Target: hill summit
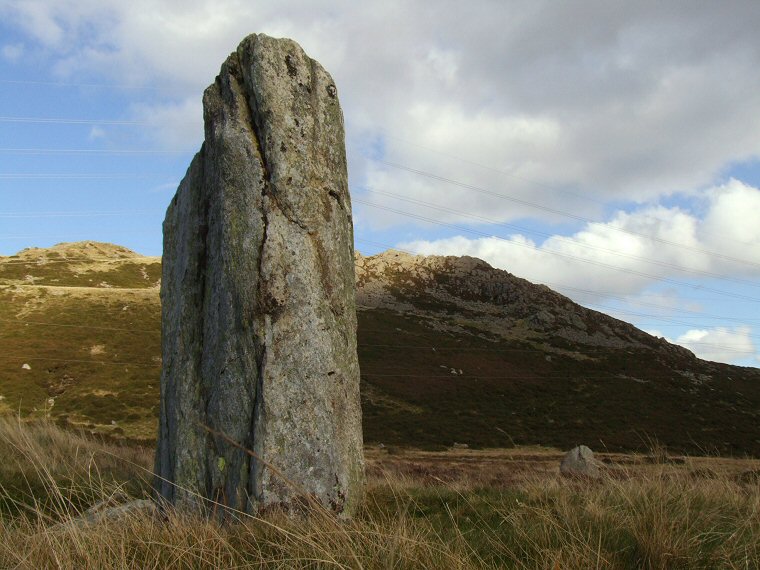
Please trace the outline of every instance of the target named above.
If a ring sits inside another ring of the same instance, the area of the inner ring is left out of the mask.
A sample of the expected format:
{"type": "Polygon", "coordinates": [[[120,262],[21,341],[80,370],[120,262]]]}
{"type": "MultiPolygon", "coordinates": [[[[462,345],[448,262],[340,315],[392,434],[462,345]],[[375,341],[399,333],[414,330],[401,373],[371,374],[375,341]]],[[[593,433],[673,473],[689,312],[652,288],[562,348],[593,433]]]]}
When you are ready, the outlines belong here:
{"type": "Polygon", "coordinates": [[[113,259],[132,259],[145,257],[125,247],[104,242],[88,241],[81,241],[77,242],[62,242],[48,248],[41,248],[33,247],[23,249],[15,255],[9,257],[24,260],[32,260],[40,262],[56,259],[65,259],[89,261],[100,260],[104,258],[113,259]]]}

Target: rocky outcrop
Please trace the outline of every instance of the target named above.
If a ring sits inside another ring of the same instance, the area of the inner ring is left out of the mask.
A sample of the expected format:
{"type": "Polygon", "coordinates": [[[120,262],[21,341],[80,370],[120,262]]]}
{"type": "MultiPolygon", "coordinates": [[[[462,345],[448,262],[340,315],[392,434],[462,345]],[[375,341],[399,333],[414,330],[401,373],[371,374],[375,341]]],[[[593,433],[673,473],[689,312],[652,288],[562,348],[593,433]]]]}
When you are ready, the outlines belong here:
{"type": "Polygon", "coordinates": [[[335,86],[329,74],[293,41],[252,34],[227,58],[215,82],[204,92],[205,143],[193,160],[168,209],[164,224],[164,253],[161,295],[163,343],[159,437],[156,459],[156,488],[160,497],[177,506],[198,508],[211,502],[252,513],[268,507],[294,508],[314,498],[337,513],[350,513],[361,496],[364,482],[357,351],[351,206],[347,182],[343,121],[335,86]]]}
{"type": "MultiPolygon", "coordinates": [[[[447,315],[457,315],[457,321],[502,340],[520,339],[538,341],[553,337],[579,347],[624,349],[629,348],[651,348],[667,350],[684,358],[695,358],[687,349],[667,343],[615,318],[581,306],[544,285],[538,285],[491,266],[485,261],[471,257],[413,255],[401,251],[389,250],[373,256],[356,255],[357,302],[360,308],[381,308],[413,314],[434,314],[439,324],[451,320],[447,315]]],[[[464,329],[448,327],[451,332],[461,333],[464,329]]]]}

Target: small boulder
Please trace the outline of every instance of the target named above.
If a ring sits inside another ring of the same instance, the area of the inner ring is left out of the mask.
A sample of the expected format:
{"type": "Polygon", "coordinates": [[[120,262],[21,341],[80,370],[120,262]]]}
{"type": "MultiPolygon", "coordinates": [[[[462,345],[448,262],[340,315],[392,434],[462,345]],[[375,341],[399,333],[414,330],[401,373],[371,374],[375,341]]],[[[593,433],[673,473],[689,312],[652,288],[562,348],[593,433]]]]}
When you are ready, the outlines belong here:
{"type": "Polygon", "coordinates": [[[75,528],[83,528],[106,521],[113,522],[136,520],[160,516],[159,506],[154,501],[147,499],[135,499],[120,503],[124,498],[121,493],[97,503],[89,508],[80,516],[73,517],[61,523],[53,525],[49,530],[55,531],[68,530],[75,528]]]}
{"type": "Polygon", "coordinates": [[[27,363],[24,363],[21,368],[25,370],[31,370],[31,366],[27,363]]]}
{"type": "Polygon", "coordinates": [[[563,458],[560,465],[560,472],[563,476],[568,477],[596,479],[600,478],[601,474],[599,467],[599,463],[594,457],[592,450],[584,445],[580,445],[567,452],[563,458]]]}

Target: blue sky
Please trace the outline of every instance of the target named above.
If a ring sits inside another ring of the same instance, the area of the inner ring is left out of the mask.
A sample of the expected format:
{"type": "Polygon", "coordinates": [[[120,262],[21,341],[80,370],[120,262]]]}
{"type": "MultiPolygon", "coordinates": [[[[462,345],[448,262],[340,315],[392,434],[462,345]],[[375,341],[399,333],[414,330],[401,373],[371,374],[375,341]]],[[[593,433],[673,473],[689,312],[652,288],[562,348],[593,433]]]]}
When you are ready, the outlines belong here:
{"type": "Polygon", "coordinates": [[[760,6],[755,2],[692,3],[574,2],[438,2],[303,2],[52,0],[0,1],[0,255],[63,241],[94,240],[119,243],[146,255],[160,255],[163,213],[202,138],[201,91],[212,81],[223,59],[248,32],[293,38],[334,75],[344,110],[357,250],[370,255],[391,246],[419,253],[472,255],[519,276],[547,284],[578,301],[677,342],[708,359],[760,366],[760,129],[756,120],[760,113],[760,6]]]}

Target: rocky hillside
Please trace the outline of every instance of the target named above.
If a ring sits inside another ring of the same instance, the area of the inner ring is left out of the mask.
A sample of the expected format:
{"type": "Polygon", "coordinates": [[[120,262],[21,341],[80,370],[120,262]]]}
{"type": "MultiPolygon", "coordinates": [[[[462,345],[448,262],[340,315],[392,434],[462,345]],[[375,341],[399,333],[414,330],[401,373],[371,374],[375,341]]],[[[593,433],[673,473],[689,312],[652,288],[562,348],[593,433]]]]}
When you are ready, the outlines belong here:
{"type": "Polygon", "coordinates": [[[472,334],[476,328],[480,337],[498,341],[540,342],[539,348],[551,352],[564,341],[572,345],[570,352],[583,354],[591,347],[620,348],[647,348],[677,353],[685,358],[695,358],[688,350],[656,338],[624,322],[581,306],[543,285],[536,285],[502,270],[495,269],[480,259],[469,257],[416,256],[391,250],[373,257],[355,256],[359,303],[362,309],[388,309],[433,318],[438,322],[437,330],[461,334],[472,334]],[[547,347],[543,346],[548,337],[554,341],[547,347]]]}
{"type": "MultiPolygon", "coordinates": [[[[355,256],[359,307],[359,343],[366,442],[425,447],[449,446],[454,443],[498,447],[529,443],[565,447],[581,443],[611,450],[643,449],[655,442],[678,451],[760,455],[760,370],[701,361],[688,351],[651,336],[626,323],[582,307],[546,287],[537,286],[471,257],[422,257],[391,251],[372,257],[355,256]]],[[[24,251],[15,256],[0,258],[0,409],[42,415],[105,434],[142,440],[154,437],[160,363],[159,298],[160,259],[143,257],[118,246],[86,242],[24,251]]]]}
{"type": "Polygon", "coordinates": [[[390,251],[371,257],[357,256],[356,270],[359,300],[359,344],[365,400],[365,436],[367,440],[449,445],[455,442],[488,446],[502,446],[517,443],[568,447],[584,442],[613,450],[640,449],[657,442],[683,451],[760,454],[760,370],[698,360],[690,351],[649,335],[627,323],[580,306],[545,286],[538,286],[470,257],[425,257],[390,251]]]}

